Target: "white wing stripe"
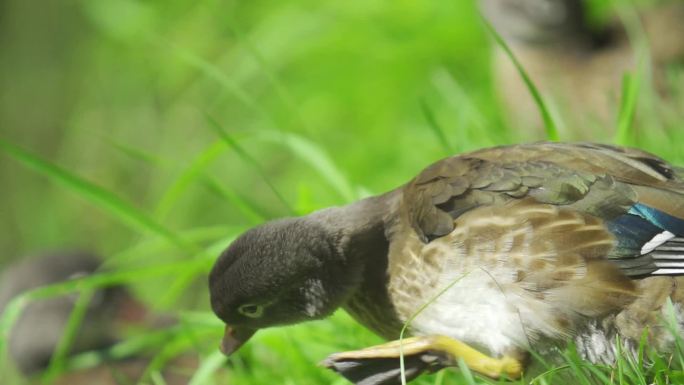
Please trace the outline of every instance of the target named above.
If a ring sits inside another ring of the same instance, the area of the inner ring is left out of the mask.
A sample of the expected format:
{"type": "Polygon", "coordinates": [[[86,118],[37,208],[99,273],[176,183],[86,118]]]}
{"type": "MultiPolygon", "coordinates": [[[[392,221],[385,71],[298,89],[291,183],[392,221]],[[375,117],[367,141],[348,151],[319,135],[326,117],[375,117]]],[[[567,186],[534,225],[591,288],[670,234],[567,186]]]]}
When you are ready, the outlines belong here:
{"type": "Polygon", "coordinates": [[[666,269],[661,269],[654,271],[656,272],[651,273],[651,275],[680,275],[684,274],[684,269],[672,269],[664,268],[666,269]]]}
{"type": "Polygon", "coordinates": [[[647,254],[653,251],[659,246],[663,244],[669,240],[675,237],[675,235],[668,231],[664,231],[654,236],[654,237],[649,241],[643,245],[641,251],[641,255],[647,254]]]}

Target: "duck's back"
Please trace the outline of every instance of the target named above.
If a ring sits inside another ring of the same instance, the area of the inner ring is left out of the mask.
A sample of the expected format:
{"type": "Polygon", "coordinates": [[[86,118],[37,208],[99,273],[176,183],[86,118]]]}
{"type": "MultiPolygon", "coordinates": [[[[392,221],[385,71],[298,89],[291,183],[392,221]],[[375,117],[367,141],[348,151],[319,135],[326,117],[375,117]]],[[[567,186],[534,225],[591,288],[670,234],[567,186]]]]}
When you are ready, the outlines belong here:
{"type": "Polygon", "coordinates": [[[632,328],[625,320],[622,334],[630,338],[660,311],[667,297],[677,297],[675,278],[658,276],[684,274],[684,184],[679,170],[657,157],[638,150],[591,144],[541,143],[488,149],[445,159],[428,167],[404,187],[390,233],[389,270],[389,293],[400,319],[405,321],[420,311],[413,324],[417,334],[446,334],[501,353],[540,337],[558,338],[581,335],[587,320],[640,318],[645,321],[632,328]]]}

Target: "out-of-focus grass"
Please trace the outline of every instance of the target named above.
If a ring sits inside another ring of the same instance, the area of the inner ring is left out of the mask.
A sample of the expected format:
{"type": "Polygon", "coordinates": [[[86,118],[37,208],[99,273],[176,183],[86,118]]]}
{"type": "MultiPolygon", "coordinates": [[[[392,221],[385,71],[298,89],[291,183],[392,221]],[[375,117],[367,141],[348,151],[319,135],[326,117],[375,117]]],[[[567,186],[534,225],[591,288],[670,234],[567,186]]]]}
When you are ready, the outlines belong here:
{"type": "Polygon", "coordinates": [[[557,125],[539,90],[532,80],[507,43],[494,27],[486,20],[482,21],[486,25],[497,45],[503,49],[507,57],[514,65],[519,75],[523,80],[538,109],[539,113],[542,117],[547,138],[552,141],[559,141],[560,137],[558,131],[557,125]]]}
{"type": "MultiPolygon", "coordinates": [[[[154,356],[146,383],[152,383],[171,356],[187,350],[201,362],[192,384],[346,383],[315,364],[331,352],[356,348],[382,342],[340,311],[326,321],[262,331],[225,365],[216,350],[223,326],[209,311],[205,279],[213,258],[241,231],[264,220],[341,204],[400,185],[431,162],[449,154],[497,144],[546,139],[508,128],[494,95],[488,66],[490,41],[472,2],[445,0],[426,2],[404,1],[216,1],[194,2],[182,0],[159,2],[92,0],[46,3],[38,10],[21,0],[9,0],[1,3],[0,120],[1,157],[0,244],[3,262],[55,248],[90,248],[105,254],[107,268],[93,277],[40,289],[18,298],[0,318],[0,347],[5,343],[9,326],[27,301],[74,291],[87,293],[97,287],[125,283],[155,310],[175,313],[181,323],[156,332],[136,333],[109,350],[109,356],[122,358],[145,352],[154,356]]],[[[663,111],[641,108],[643,81],[637,93],[635,76],[625,83],[617,141],[639,146],[684,165],[682,110],[675,108],[663,111]]],[[[581,383],[657,383],[682,375],[656,356],[648,374],[624,359],[614,368],[591,367],[569,352],[565,364],[534,379],[534,384],[553,384],[555,376],[570,373],[581,383]]],[[[451,371],[418,380],[418,384],[473,384],[492,383],[466,372],[451,371]]],[[[52,373],[96,364],[103,356],[86,352],[67,361],[55,360],[52,373]]],[[[3,383],[22,383],[6,362],[2,362],[3,383]]],[[[598,16],[608,1],[597,1],[598,16]]]]}

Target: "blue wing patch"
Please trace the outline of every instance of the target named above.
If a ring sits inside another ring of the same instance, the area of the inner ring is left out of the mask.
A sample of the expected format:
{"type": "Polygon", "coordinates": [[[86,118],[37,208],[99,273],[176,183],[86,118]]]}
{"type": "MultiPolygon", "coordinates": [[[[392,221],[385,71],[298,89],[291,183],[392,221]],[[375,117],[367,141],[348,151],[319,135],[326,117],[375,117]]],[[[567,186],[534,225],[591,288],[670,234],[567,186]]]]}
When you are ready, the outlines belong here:
{"type": "Polygon", "coordinates": [[[659,233],[663,232],[662,228],[655,225],[645,218],[634,214],[628,213],[617,218],[607,224],[609,229],[616,237],[618,242],[617,251],[623,256],[638,256],[640,251],[643,246],[659,233]]]}
{"type": "Polygon", "coordinates": [[[629,210],[629,214],[640,216],[659,228],[670,232],[678,236],[684,236],[684,219],[678,218],[656,209],[639,203],[637,203],[629,210]]]}
{"type": "Polygon", "coordinates": [[[607,222],[608,229],[615,235],[617,242],[612,258],[625,274],[631,276],[684,274],[684,240],[682,236],[684,232],[684,220],[673,216],[651,207],[637,203],[625,214],[607,222]]]}
{"type": "Polygon", "coordinates": [[[615,235],[617,242],[612,258],[625,274],[632,276],[657,275],[679,275],[684,274],[684,229],[684,219],[678,218],[646,205],[637,203],[625,214],[607,223],[608,229],[615,235]]]}

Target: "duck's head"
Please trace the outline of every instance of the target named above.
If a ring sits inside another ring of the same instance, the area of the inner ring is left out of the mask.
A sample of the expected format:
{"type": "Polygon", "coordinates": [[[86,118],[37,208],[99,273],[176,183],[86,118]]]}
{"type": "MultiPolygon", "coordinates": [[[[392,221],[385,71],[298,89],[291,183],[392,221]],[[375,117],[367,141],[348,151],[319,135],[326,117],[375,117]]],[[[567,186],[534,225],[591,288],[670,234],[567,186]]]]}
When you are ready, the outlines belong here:
{"type": "Polygon", "coordinates": [[[348,261],[341,249],[339,236],[327,229],[325,225],[308,217],[300,217],[269,222],[246,232],[234,241],[221,255],[210,273],[209,282],[212,309],[220,319],[226,323],[226,331],[221,347],[223,352],[228,355],[234,352],[258,330],[266,327],[291,324],[326,317],[341,305],[359,281],[359,273],[353,261],[348,261]]]}

